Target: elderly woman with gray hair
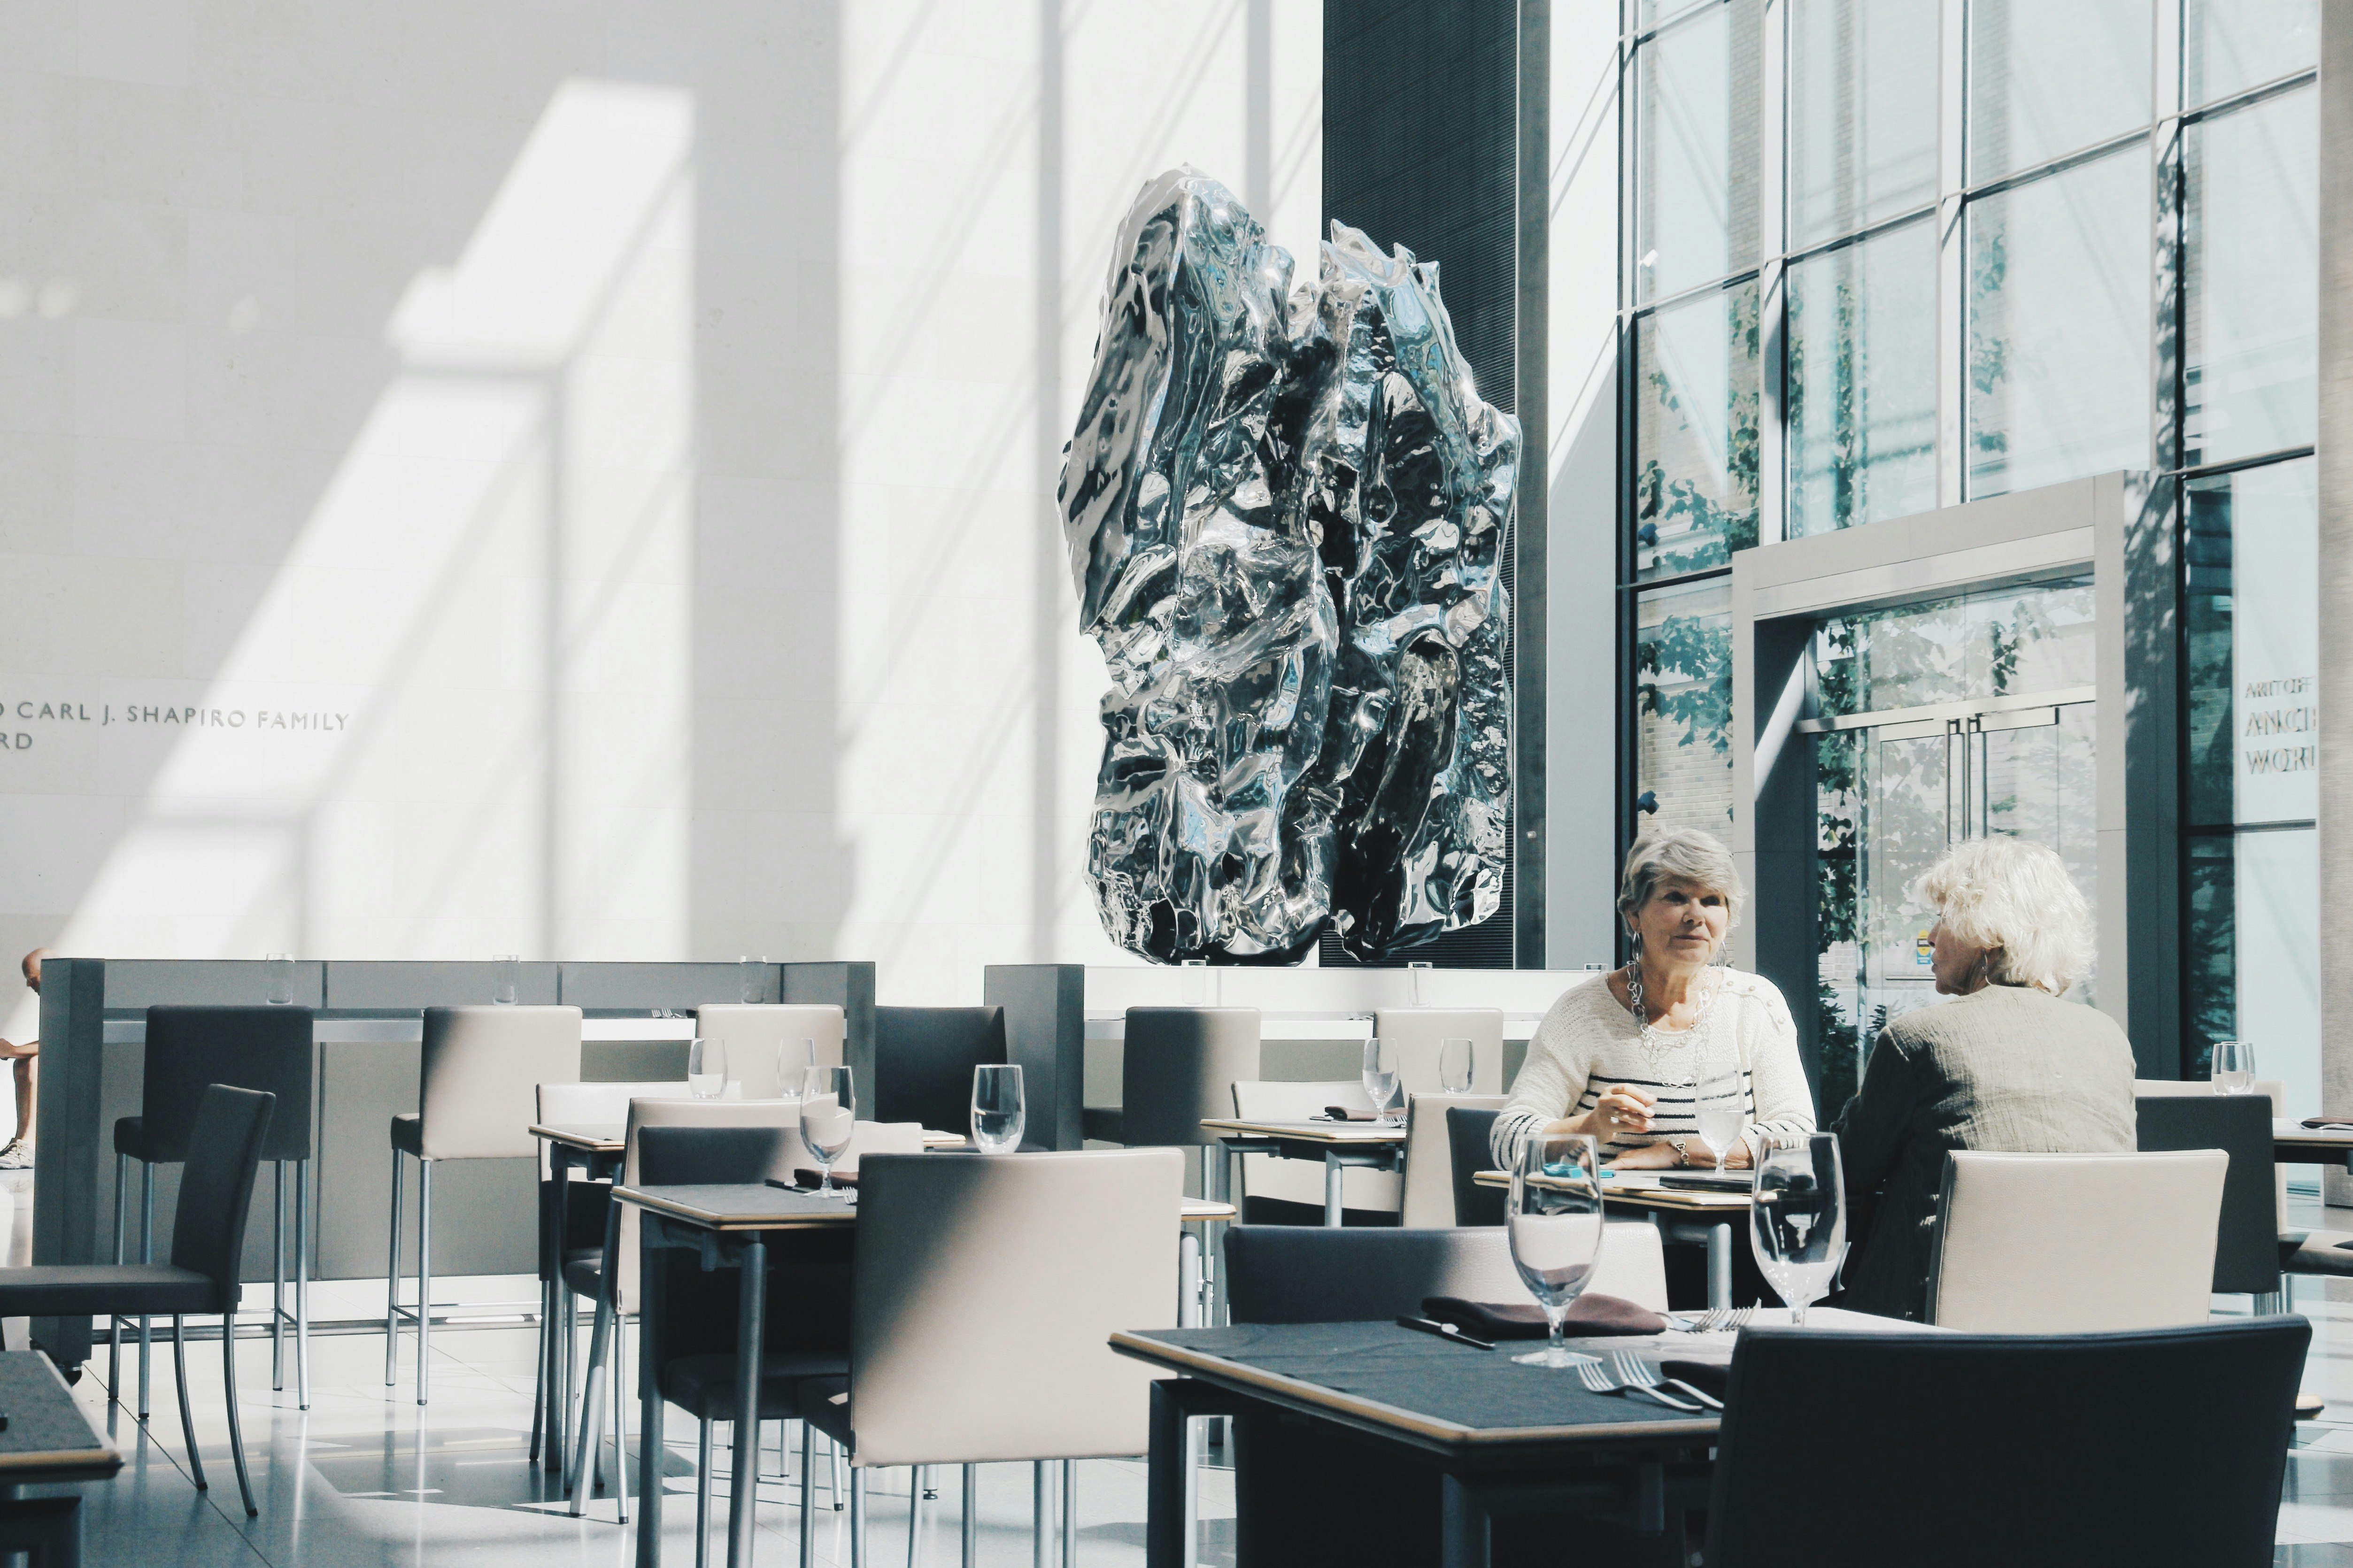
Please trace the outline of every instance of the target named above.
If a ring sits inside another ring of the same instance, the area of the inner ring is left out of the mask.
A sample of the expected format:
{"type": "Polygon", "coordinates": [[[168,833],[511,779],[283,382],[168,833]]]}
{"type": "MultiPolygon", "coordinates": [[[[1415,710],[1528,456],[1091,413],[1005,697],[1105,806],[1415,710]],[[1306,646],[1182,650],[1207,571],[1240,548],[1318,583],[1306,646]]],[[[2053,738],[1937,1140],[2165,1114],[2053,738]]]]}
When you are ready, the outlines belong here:
{"type": "Polygon", "coordinates": [[[2133,1056],[2124,1031],[2104,1013],[2060,999],[2090,967],[2093,951],[2089,907],[2053,850],[2021,839],[1996,836],[1956,845],[1915,883],[1915,894],[1939,912],[1931,938],[1936,990],[1956,1000],[1905,1013],[1883,1030],[1868,1058],[1861,1086],[1837,1123],[1846,1186],[1861,1220],[1883,1185],[1869,1223],[1850,1225],[1850,1236],[1864,1238],[1845,1267],[1842,1307],[1912,1320],[1924,1316],[1945,1156],[1952,1149],[2045,1153],[2130,1152],[2137,1147],[2133,1056]]]}
{"type": "Polygon", "coordinates": [[[1491,1152],[1508,1169],[1535,1131],[1591,1133],[1620,1169],[1682,1165],[1751,1166],[1767,1138],[1811,1131],[1812,1105],[1788,1005],[1768,980],[1716,963],[1746,894],[1730,854],[1714,836],[1693,829],[1666,829],[1637,841],[1625,861],[1618,908],[1632,939],[1634,960],[1621,969],[1570,989],[1555,1003],[1537,1029],[1511,1099],[1493,1124],[1491,1152]],[[1703,1085],[1738,1099],[1744,1131],[1726,1150],[1713,1150],[1696,1135],[1698,1101],[1703,1085]]]}

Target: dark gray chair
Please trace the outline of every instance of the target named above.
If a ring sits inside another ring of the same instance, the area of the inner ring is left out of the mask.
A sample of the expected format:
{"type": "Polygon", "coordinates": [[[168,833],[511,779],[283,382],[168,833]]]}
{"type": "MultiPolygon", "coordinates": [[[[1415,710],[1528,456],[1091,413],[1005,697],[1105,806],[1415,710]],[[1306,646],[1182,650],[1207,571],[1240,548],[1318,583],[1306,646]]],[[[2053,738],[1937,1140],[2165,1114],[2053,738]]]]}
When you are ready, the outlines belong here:
{"type": "Polygon", "coordinates": [[[1401,1315],[1419,1315],[1426,1297],[1452,1296],[1472,1300],[1518,1300],[1527,1298],[1500,1229],[1235,1226],[1225,1237],[1229,1300],[1234,1323],[1278,1323],[1387,1320],[1401,1315]]]}
{"type": "Polygon", "coordinates": [[[0,1317],[171,1317],[179,1402],[191,1468],[199,1491],[207,1488],[194,1429],[186,1378],[185,1314],[221,1314],[227,1405],[233,1457],[248,1516],[257,1515],[242,1447],[234,1350],[243,1246],[255,1179],[272,1121],[274,1095],[215,1084],[190,1097],[195,1108],[182,1152],[185,1166],[174,1217],[171,1261],[0,1268],[0,1317]]]}
{"type": "MultiPolygon", "coordinates": [[[[2243,1292],[2272,1299],[2281,1290],[2278,1210],[2270,1098],[2261,1095],[2137,1096],[2137,1145],[2142,1152],[2222,1149],[2229,1156],[2219,1223],[2212,1289],[2217,1292],[2243,1292]]],[[[2276,1300],[2258,1300],[2257,1312],[2278,1310],[2276,1300]]]]}
{"type": "Polygon", "coordinates": [[[1499,1111],[1455,1107],[1446,1111],[1452,1167],[1455,1220],[1458,1226],[1502,1226],[1504,1220],[1505,1195],[1504,1189],[1481,1186],[1474,1180],[1477,1172],[1493,1167],[1489,1147],[1492,1126],[1499,1111]]]}
{"type": "Polygon", "coordinates": [[[975,1067],[1008,1061],[1002,1007],[897,1007],[884,1006],[874,1009],[874,1083],[860,1086],[868,1096],[872,1121],[915,1123],[938,1131],[961,1131],[968,1128],[975,1067]]]}
{"type": "MultiPolygon", "coordinates": [[[[278,1105],[261,1158],[275,1163],[272,1244],[273,1389],[284,1387],[287,1165],[294,1165],[295,1206],[294,1324],[298,1405],[309,1409],[308,1320],[314,1055],[312,1010],[290,1005],[236,1006],[158,1005],[147,1009],[142,1115],[119,1119],[113,1131],[116,1158],[114,1262],[127,1262],[124,1210],[129,1163],[141,1163],[140,1262],[153,1259],[153,1168],[185,1162],[197,1106],[206,1086],[217,1083],[274,1095],[278,1105]]],[[[141,1321],[137,1417],[148,1418],[152,1324],[141,1321]]],[[[109,1325],[109,1394],[117,1398],[123,1322],[118,1318],[109,1325]]]]}
{"type": "Polygon", "coordinates": [[[2271,1563],[2295,1395],[2312,1331],[2306,1319],[2276,1316],[2165,1330],[2078,1335],[1871,1333],[1777,1327],[1744,1330],[1734,1353],[1715,1470],[1704,1559],[1710,1568],[2079,1568],[2086,1563],[2131,1563],[2137,1568],[2263,1568],[2271,1563]],[[2193,1410],[2194,1441],[2131,1441],[2127,1434],[2181,1433],[2185,1408],[2193,1410]]]}

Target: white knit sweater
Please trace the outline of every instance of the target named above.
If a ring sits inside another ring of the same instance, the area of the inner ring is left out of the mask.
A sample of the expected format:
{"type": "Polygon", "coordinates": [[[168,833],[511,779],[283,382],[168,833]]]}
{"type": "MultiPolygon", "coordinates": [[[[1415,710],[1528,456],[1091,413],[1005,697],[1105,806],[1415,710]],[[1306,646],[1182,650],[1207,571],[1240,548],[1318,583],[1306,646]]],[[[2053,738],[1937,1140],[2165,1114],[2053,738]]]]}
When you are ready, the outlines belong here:
{"type": "Polygon", "coordinates": [[[1794,1025],[1783,997],[1770,982],[1749,973],[1723,969],[1720,992],[1697,1026],[1677,1033],[1655,1034],[1647,1048],[1636,1020],[1600,976],[1570,988],[1551,1006],[1535,1033],[1508,1102],[1493,1124],[1490,1152],[1504,1169],[1513,1168],[1528,1134],[1551,1121],[1589,1113],[1602,1092],[1618,1084],[1632,1084],[1656,1095],[1651,1133],[1620,1133],[1603,1143],[1604,1158],[1671,1136],[1696,1133],[1695,1081],[1728,1073],[1736,1060],[1747,1102],[1745,1141],[1753,1164],[1764,1135],[1811,1132],[1815,1126],[1811,1098],[1798,1052],[1794,1025]]]}

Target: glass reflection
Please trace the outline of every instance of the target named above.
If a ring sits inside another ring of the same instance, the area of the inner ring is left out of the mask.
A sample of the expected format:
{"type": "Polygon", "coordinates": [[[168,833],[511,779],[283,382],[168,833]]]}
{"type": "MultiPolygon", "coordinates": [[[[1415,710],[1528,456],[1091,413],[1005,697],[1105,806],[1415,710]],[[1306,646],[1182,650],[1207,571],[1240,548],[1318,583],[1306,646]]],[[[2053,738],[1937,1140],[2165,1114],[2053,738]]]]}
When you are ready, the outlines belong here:
{"type": "Polygon", "coordinates": [[[2316,816],[2317,502],[2316,461],[2306,458],[2186,481],[2184,613],[2188,658],[2187,808],[2192,824],[2215,825],[2312,821],[2316,816]]]}
{"type": "Polygon", "coordinates": [[[1924,221],[1804,260],[1790,269],[1788,364],[1789,528],[1800,536],[1930,510],[1936,501],[1936,247],[1933,223],[1924,221]]]}
{"type": "Polygon", "coordinates": [[[2149,0],[1973,0],[1969,6],[1968,177],[1980,184],[2147,125],[2151,116],[2153,23],[2149,0]]]}
{"type": "Polygon", "coordinates": [[[2185,19],[2184,57],[2186,100],[2193,108],[2314,66],[2318,58],[2320,0],[2189,0],[2185,19]]]}
{"type": "Polygon", "coordinates": [[[2091,582],[2084,579],[2018,588],[1999,589],[1825,620],[1815,640],[1813,709],[1820,717],[1834,717],[1926,705],[2065,689],[2095,682],[2094,602],[2091,582]]]}
{"type": "Polygon", "coordinates": [[[1757,0],[1730,0],[1679,21],[1642,45],[1638,66],[1636,302],[1662,299],[1756,265],[1758,252],[1757,171],[1760,67],[1757,0]]]}
{"type": "Polygon", "coordinates": [[[1641,320],[1637,327],[1635,561],[1641,578],[1669,576],[1725,564],[1731,551],[1753,545],[1757,540],[1757,448],[1760,398],[1758,289],[1753,282],[1669,308],[1641,320]]]}
{"type": "Polygon", "coordinates": [[[1968,475],[1972,500],[2149,463],[2150,180],[2147,150],[2137,146],[1974,202],[1968,211],[1968,475]]]}
{"type": "Polygon", "coordinates": [[[1637,790],[1642,803],[1635,830],[1689,826],[1722,835],[1729,824],[1732,812],[1730,587],[1722,577],[1700,583],[1652,591],[1641,595],[1637,616],[1637,790]]]}
{"type": "Polygon", "coordinates": [[[2188,133],[2185,268],[2185,463],[2210,464],[2314,442],[2316,418],[2317,197],[2317,88],[2306,88],[2193,124],[2188,133]]]}
{"type": "Polygon", "coordinates": [[[1792,247],[1802,247],[1832,238],[1933,201],[1936,194],[1938,0],[1799,0],[1791,14],[1788,111],[1788,215],[1792,247]]]}

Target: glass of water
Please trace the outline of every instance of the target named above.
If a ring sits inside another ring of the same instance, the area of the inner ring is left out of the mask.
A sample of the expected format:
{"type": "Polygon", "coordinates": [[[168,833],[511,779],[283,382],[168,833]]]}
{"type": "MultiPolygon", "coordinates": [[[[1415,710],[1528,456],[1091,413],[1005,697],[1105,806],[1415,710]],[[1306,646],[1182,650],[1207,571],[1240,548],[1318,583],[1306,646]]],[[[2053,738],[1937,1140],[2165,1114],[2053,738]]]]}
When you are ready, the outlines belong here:
{"type": "Polygon", "coordinates": [[[2217,1041],[2212,1049],[2211,1078],[2215,1093],[2245,1094],[2253,1091],[2255,1079],[2255,1065],[2252,1043],[2241,1040],[2217,1041]]]}
{"type": "Polygon", "coordinates": [[[985,1064],[975,1067],[970,1119],[970,1133],[973,1143],[985,1154],[1003,1153],[1018,1149],[1026,1124],[1022,1068],[1017,1064],[985,1064]]]}
{"type": "Polygon", "coordinates": [[[1378,1120],[1386,1124],[1390,1119],[1390,1101],[1395,1097],[1398,1085],[1398,1072],[1394,1042],[1385,1042],[1377,1037],[1367,1038],[1363,1048],[1361,1078],[1363,1088],[1378,1120]]]}
{"type": "Polygon", "coordinates": [[[779,1099],[790,1103],[797,1103],[801,1100],[807,1070],[815,1066],[815,1042],[805,1038],[797,1042],[788,1040],[780,1043],[777,1048],[776,1076],[779,1099]]]}
{"type": "Polygon", "coordinates": [[[724,1043],[716,1038],[697,1037],[689,1044],[688,1083],[691,1095],[700,1100],[715,1100],[723,1095],[726,1084],[727,1061],[724,1043]]]}
{"type": "Polygon", "coordinates": [[[800,1127],[802,1140],[822,1172],[819,1195],[836,1195],[830,1178],[833,1166],[849,1147],[854,1133],[856,1105],[852,1070],[847,1066],[813,1066],[805,1072],[800,1105],[800,1127]]]}
{"type": "Polygon", "coordinates": [[[1813,1133],[1797,1147],[1773,1150],[1765,1154],[1757,1169],[1752,1211],[1754,1253],[1762,1274],[1791,1309],[1793,1324],[1803,1327],[1808,1306],[1829,1292],[1846,1252],[1842,1172],[1835,1136],[1813,1133]]]}
{"type": "Polygon", "coordinates": [[[493,1004],[511,1005],[519,1004],[521,961],[519,955],[497,955],[493,960],[493,1004]]]}
{"type": "Polygon", "coordinates": [[[1746,1100],[1736,1072],[1702,1081],[1696,1090],[1696,1131],[1715,1157],[1715,1163],[1720,1168],[1746,1126],[1746,1100]]]}
{"type": "Polygon", "coordinates": [[[1550,1331],[1546,1349],[1513,1358],[1521,1363],[1563,1369],[1595,1362],[1599,1359],[1569,1351],[1562,1342],[1567,1310],[1590,1281],[1602,1241],[1604,1219],[1599,1149],[1591,1135],[1537,1133],[1529,1136],[1512,1175],[1506,1207],[1508,1240],[1515,1270],[1546,1314],[1550,1331]]]}
{"type": "Polygon", "coordinates": [[[295,960],[291,953],[273,953],[267,957],[268,1002],[272,1005],[291,1005],[294,999],[295,973],[295,960]]]}
{"type": "Polygon", "coordinates": [[[740,984],[739,994],[741,1002],[747,1005],[761,1004],[766,1000],[766,978],[767,962],[763,955],[745,955],[739,958],[740,984]]]}
{"type": "Polygon", "coordinates": [[[1439,1076],[1442,1092],[1451,1095],[1467,1094],[1471,1089],[1473,1073],[1473,1048],[1472,1040],[1463,1037],[1441,1039],[1439,1055],[1439,1076]]]}

